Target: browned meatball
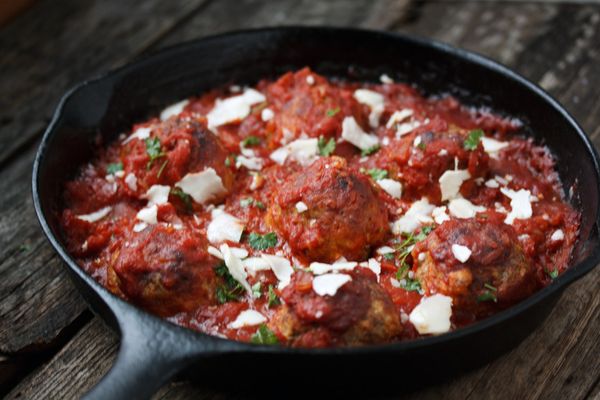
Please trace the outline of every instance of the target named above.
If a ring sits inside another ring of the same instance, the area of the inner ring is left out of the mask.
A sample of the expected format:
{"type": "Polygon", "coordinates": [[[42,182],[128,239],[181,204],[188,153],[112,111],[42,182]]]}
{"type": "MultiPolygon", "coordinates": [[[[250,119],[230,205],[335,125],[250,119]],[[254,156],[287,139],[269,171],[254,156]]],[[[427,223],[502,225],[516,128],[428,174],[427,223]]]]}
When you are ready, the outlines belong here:
{"type": "Polygon", "coordinates": [[[343,345],[359,345],[386,342],[400,334],[402,330],[398,313],[387,293],[370,277],[360,271],[355,271],[352,275],[353,279],[338,290],[335,296],[319,296],[312,289],[312,276],[304,272],[296,273],[293,280],[283,291],[282,296],[286,304],[281,307],[270,321],[270,327],[279,335],[285,338],[292,346],[307,347],[321,347],[343,345]]]}
{"type": "MultiPolygon", "coordinates": [[[[149,153],[149,144],[144,140],[133,139],[123,147],[121,155],[126,173],[134,170],[137,178],[136,189],[137,194],[143,194],[152,185],[159,184],[172,186],[179,181],[188,173],[200,172],[207,168],[213,168],[220,177],[224,186],[229,191],[233,185],[234,177],[233,169],[227,167],[225,161],[228,154],[218,138],[206,126],[206,122],[204,118],[195,119],[188,116],[168,119],[168,120],[148,125],[152,130],[149,140],[154,143],[155,149],[160,155],[152,160],[149,153]]],[[[213,200],[217,201],[225,197],[227,193],[225,192],[213,200]]]]}
{"type": "Polygon", "coordinates": [[[216,278],[213,269],[215,262],[206,252],[207,244],[204,238],[187,230],[177,230],[164,225],[152,225],[140,233],[132,234],[128,245],[122,247],[116,256],[109,272],[109,284],[116,285],[127,298],[161,316],[166,316],[185,311],[189,311],[200,305],[213,303],[216,283],[216,278]]]}
{"type": "Polygon", "coordinates": [[[490,310],[506,307],[531,294],[536,288],[535,269],[524,253],[512,228],[501,221],[489,220],[459,219],[445,222],[432,232],[425,241],[418,244],[413,251],[414,260],[419,260],[418,253],[425,253],[425,259],[417,266],[416,275],[426,293],[439,293],[453,297],[453,306],[470,311],[477,315],[487,314],[490,310]],[[472,252],[469,258],[463,263],[457,259],[452,251],[452,244],[467,246],[472,252]]]}
{"type": "Polygon", "coordinates": [[[367,257],[371,248],[384,240],[389,230],[388,214],[378,195],[378,191],[367,177],[356,173],[348,168],[344,159],[338,157],[320,158],[306,169],[291,176],[279,189],[269,210],[268,221],[289,244],[295,253],[306,256],[311,261],[332,262],[342,256],[350,260],[362,260],[367,257]],[[299,211],[296,206],[301,201],[308,207],[304,212],[299,211]]]}

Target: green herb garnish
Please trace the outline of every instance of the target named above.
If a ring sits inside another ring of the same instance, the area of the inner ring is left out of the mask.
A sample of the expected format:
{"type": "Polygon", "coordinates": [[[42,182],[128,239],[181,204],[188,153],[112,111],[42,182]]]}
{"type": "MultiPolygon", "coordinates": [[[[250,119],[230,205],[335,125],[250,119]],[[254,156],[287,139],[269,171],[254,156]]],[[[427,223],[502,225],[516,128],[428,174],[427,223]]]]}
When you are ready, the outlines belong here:
{"type": "Polygon", "coordinates": [[[369,175],[376,181],[387,178],[388,176],[388,171],[382,169],[372,168],[374,169],[369,169],[365,172],[369,175]]]}
{"type": "Polygon", "coordinates": [[[279,298],[275,292],[273,286],[269,284],[267,296],[268,302],[268,307],[271,308],[280,304],[281,304],[281,302],[279,298]]]}
{"type": "Polygon", "coordinates": [[[377,144],[361,151],[361,155],[363,156],[367,156],[372,154],[376,152],[381,148],[379,144],[377,144]]]}
{"type": "Polygon", "coordinates": [[[318,151],[321,156],[328,156],[334,152],[336,145],[335,141],[332,137],[327,142],[325,138],[321,136],[318,140],[318,151]]]}
{"type": "Polygon", "coordinates": [[[225,264],[222,262],[215,267],[215,271],[216,275],[223,278],[223,284],[219,285],[216,289],[216,294],[217,300],[221,305],[230,301],[235,301],[239,299],[244,293],[244,289],[240,283],[236,281],[230,273],[225,264]]]}
{"type": "Polygon", "coordinates": [[[256,250],[265,250],[272,247],[276,246],[278,241],[276,234],[272,232],[262,235],[257,233],[251,232],[248,237],[248,242],[251,247],[256,250]]]}
{"type": "Polygon", "coordinates": [[[411,291],[417,291],[421,290],[421,286],[418,280],[408,277],[410,267],[406,261],[416,243],[425,239],[434,228],[430,226],[426,226],[421,228],[420,232],[417,234],[412,233],[408,234],[407,238],[396,247],[398,252],[398,262],[399,266],[396,275],[396,279],[399,281],[403,280],[407,283],[401,286],[406,290],[411,291]]]}
{"type": "Polygon", "coordinates": [[[266,206],[261,201],[248,197],[250,198],[241,199],[240,201],[240,205],[241,207],[246,208],[250,206],[254,206],[262,210],[266,209],[266,206]]]}
{"type": "Polygon", "coordinates": [[[425,142],[421,142],[416,146],[421,150],[425,150],[426,148],[426,144],[425,142]]]}
{"type": "Polygon", "coordinates": [[[162,151],[161,146],[160,140],[157,138],[147,138],[145,140],[146,148],[146,152],[150,158],[147,164],[146,169],[150,169],[154,161],[159,158],[163,157],[167,154],[162,151]]]}
{"type": "Polygon", "coordinates": [[[497,297],[495,293],[496,291],[497,293],[497,288],[490,284],[486,283],[485,282],[484,286],[487,290],[484,291],[483,294],[479,295],[477,299],[477,302],[481,302],[490,301],[497,302],[497,297]]]}
{"type": "Polygon", "coordinates": [[[161,176],[169,160],[167,158],[162,164],[157,174],[157,180],[161,176]]]}
{"type": "Polygon", "coordinates": [[[173,187],[175,188],[172,188],[170,193],[180,199],[184,205],[186,209],[186,211],[190,212],[193,211],[193,206],[192,197],[181,189],[177,187],[173,187]]]}
{"type": "Polygon", "coordinates": [[[559,274],[558,268],[556,268],[552,271],[546,270],[547,275],[553,280],[557,278],[559,274]]]}
{"type": "Polygon", "coordinates": [[[389,260],[394,260],[395,256],[394,253],[385,253],[383,256],[384,259],[389,260]]]}
{"type": "Polygon", "coordinates": [[[484,134],[483,130],[479,129],[475,129],[475,130],[470,131],[469,135],[467,138],[464,142],[464,148],[467,150],[475,150],[484,134]]]}
{"type": "Polygon", "coordinates": [[[112,163],[108,164],[106,170],[108,175],[114,175],[115,173],[123,170],[123,165],[120,161],[119,163],[112,163]]]}
{"type": "Polygon", "coordinates": [[[332,117],[334,116],[342,110],[338,107],[333,109],[328,109],[326,113],[326,114],[328,117],[332,117]]]}
{"type": "Polygon", "coordinates": [[[255,344],[260,344],[271,345],[278,344],[279,341],[273,331],[268,328],[266,324],[261,324],[255,334],[251,338],[251,342],[255,344]]]}
{"type": "Polygon", "coordinates": [[[261,282],[258,282],[251,287],[252,292],[252,296],[255,300],[256,299],[260,298],[262,294],[261,291],[261,282]]]}
{"type": "Polygon", "coordinates": [[[255,136],[249,136],[245,138],[244,138],[241,143],[242,147],[249,147],[258,145],[261,143],[261,139],[259,137],[255,136]]]}

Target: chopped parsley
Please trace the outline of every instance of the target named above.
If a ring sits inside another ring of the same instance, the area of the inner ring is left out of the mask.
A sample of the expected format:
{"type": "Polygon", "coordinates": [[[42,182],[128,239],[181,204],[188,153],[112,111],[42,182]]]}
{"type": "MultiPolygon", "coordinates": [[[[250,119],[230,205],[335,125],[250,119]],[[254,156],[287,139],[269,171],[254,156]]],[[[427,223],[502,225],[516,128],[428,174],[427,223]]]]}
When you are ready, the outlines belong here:
{"type": "Polygon", "coordinates": [[[388,176],[388,171],[383,169],[382,169],[372,168],[374,169],[369,169],[365,171],[369,175],[376,181],[387,178],[388,176]]]}
{"type": "Polygon", "coordinates": [[[361,151],[361,155],[363,156],[367,156],[373,154],[379,150],[381,148],[379,144],[377,144],[361,151]]]}
{"type": "Polygon", "coordinates": [[[281,304],[281,302],[279,298],[275,292],[273,286],[269,284],[267,295],[268,303],[268,307],[271,308],[280,304],[281,304]]]}
{"type": "Polygon", "coordinates": [[[248,197],[250,198],[241,199],[240,202],[240,206],[244,208],[246,208],[250,206],[253,206],[258,208],[262,210],[266,209],[266,206],[261,201],[248,197]]]}
{"type": "Polygon", "coordinates": [[[475,150],[484,134],[483,130],[479,129],[475,129],[475,130],[470,131],[469,135],[467,138],[464,142],[464,148],[467,150],[475,150]]]}
{"type": "Polygon", "coordinates": [[[225,264],[226,263],[221,262],[215,269],[215,274],[223,279],[223,284],[217,286],[216,291],[216,296],[217,300],[221,305],[230,301],[235,301],[239,299],[244,293],[244,289],[239,282],[238,283],[229,272],[225,264]]]}
{"type": "Polygon", "coordinates": [[[549,271],[551,270],[546,270],[547,275],[553,280],[557,278],[559,274],[558,268],[553,269],[555,270],[549,271]]]}
{"type": "Polygon", "coordinates": [[[186,209],[186,211],[190,212],[193,211],[193,206],[192,197],[188,194],[178,187],[173,187],[175,188],[172,188],[170,193],[180,199],[184,205],[186,209]]]}
{"type": "Polygon", "coordinates": [[[430,226],[424,226],[417,235],[410,233],[404,241],[397,245],[399,266],[396,276],[397,281],[405,282],[402,286],[405,290],[412,291],[418,291],[422,289],[419,281],[408,276],[410,267],[406,261],[416,243],[425,239],[434,228],[430,226]]]}
{"type": "Polygon", "coordinates": [[[261,143],[261,139],[259,137],[250,135],[242,140],[241,145],[244,147],[249,147],[258,145],[261,143]]]}
{"type": "Polygon", "coordinates": [[[328,109],[326,113],[326,114],[328,117],[332,117],[334,116],[342,110],[338,107],[333,109],[328,109]]]}
{"type": "Polygon", "coordinates": [[[169,160],[167,158],[162,164],[157,174],[157,178],[161,178],[160,177],[164,170],[169,160]]]}
{"type": "Polygon", "coordinates": [[[481,302],[490,301],[497,302],[497,297],[495,293],[496,291],[497,293],[497,288],[490,284],[486,283],[485,282],[484,287],[488,290],[485,290],[482,294],[478,296],[477,301],[477,302],[481,302]]]}
{"type": "Polygon", "coordinates": [[[258,282],[251,287],[252,292],[252,296],[255,300],[256,299],[260,298],[262,294],[261,291],[261,282],[258,282]]]}
{"type": "Polygon", "coordinates": [[[123,170],[123,166],[122,162],[118,162],[120,163],[112,163],[108,164],[106,170],[108,175],[114,175],[116,172],[121,171],[123,170]]]}
{"type": "Polygon", "coordinates": [[[147,138],[145,140],[146,148],[146,152],[150,158],[147,164],[146,169],[150,169],[154,161],[159,158],[163,157],[167,154],[162,151],[161,146],[160,140],[157,138],[147,138]]]}
{"type": "Polygon", "coordinates": [[[257,233],[251,232],[248,237],[248,242],[251,247],[256,250],[265,250],[272,247],[276,246],[278,241],[276,234],[272,232],[262,235],[257,233]]]}
{"type": "Polygon", "coordinates": [[[385,253],[384,255],[383,253],[383,258],[386,260],[393,260],[395,257],[394,253],[385,253]]]}
{"type": "Polygon", "coordinates": [[[255,344],[260,344],[271,345],[278,344],[279,341],[273,331],[268,328],[266,324],[261,324],[255,334],[251,338],[251,342],[255,344]]]}
{"type": "Polygon", "coordinates": [[[331,137],[328,142],[325,138],[321,136],[318,140],[318,149],[319,155],[324,156],[328,156],[334,152],[336,145],[335,140],[331,137]]]}
{"type": "Polygon", "coordinates": [[[417,146],[420,150],[425,150],[426,148],[426,143],[421,141],[417,146]]]}

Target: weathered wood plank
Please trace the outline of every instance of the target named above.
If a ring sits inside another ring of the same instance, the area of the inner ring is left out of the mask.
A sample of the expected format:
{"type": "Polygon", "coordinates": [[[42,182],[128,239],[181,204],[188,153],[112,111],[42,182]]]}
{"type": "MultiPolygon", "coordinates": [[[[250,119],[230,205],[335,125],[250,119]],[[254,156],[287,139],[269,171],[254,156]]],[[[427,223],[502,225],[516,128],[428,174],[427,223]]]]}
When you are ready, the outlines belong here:
{"type": "Polygon", "coordinates": [[[118,337],[108,329],[99,318],[94,318],[92,322],[84,327],[51,361],[37,370],[29,377],[16,386],[5,398],[10,399],[75,399],[79,398],[97,382],[110,368],[118,350],[118,337]]]}
{"type": "Polygon", "coordinates": [[[0,75],[4,77],[0,82],[0,92],[4,93],[0,100],[0,166],[17,150],[36,137],[47,124],[53,109],[62,93],[79,81],[121,64],[145,49],[173,28],[184,17],[204,4],[208,0],[190,0],[183,2],[165,2],[156,0],[119,2],[111,1],[90,1],[64,0],[58,4],[54,1],[43,1],[0,30],[0,75]]]}

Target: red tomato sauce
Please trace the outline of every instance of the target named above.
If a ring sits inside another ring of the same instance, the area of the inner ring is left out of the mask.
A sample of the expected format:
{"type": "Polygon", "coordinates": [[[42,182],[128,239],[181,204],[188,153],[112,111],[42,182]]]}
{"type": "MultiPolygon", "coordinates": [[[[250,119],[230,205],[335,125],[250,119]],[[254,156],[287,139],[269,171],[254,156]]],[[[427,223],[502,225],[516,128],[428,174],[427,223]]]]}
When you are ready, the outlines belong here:
{"type": "Polygon", "coordinates": [[[359,83],[330,80],[306,68],[258,83],[255,88],[224,87],[191,99],[168,112],[135,125],[112,143],[98,143],[97,154],[65,187],[61,219],[68,248],[82,268],[113,293],[153,313],[188,328],[236,340],[307,347],[351,346],[398,341],[460,328],[507,308],[543,287],[567,269],[579,229],[580,214],[568,204],[550,150],[521,135],[522,122],[482,109],[469,108],[450,96],[425,97],[415,87],[401,83],[359,83]],[[430,316],[420,326],[414,309],[436,295],[452,300],[448,327],[436,332],[430,316]],[[217,223],[220,214],[227,223],[217,223]]]}

